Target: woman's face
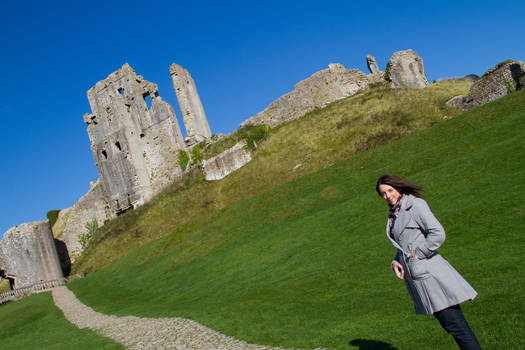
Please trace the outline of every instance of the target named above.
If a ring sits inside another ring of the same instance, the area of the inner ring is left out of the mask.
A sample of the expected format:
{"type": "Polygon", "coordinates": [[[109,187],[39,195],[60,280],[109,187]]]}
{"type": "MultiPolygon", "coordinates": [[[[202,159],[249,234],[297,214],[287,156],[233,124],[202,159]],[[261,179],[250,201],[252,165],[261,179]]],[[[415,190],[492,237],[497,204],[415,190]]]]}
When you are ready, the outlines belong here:
{"type": "Polygon", "coordinates": [[[388,202],[390,205],[394,205],[397,201],[401,194],[393,187],[389,185],[384,184],[380,184],[382,185],[379,185],[379,189],[380,193],[384,200],[388,202]]]}

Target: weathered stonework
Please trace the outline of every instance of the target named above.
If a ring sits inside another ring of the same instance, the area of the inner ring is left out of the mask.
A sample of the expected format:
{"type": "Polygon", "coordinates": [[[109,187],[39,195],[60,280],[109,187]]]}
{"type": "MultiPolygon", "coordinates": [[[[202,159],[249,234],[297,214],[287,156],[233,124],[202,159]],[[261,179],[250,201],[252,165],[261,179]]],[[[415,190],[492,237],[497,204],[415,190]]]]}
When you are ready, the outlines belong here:
{"type": "Polygon", "coordinates": [[[121,69],[111,74],[105,80],[98,82],[87,94],[93,114],[86,114],[84,118],[91,142],[91,146],[100,177],[101,184],[111,212],[117,214],[142,204],[181,174],[176,155],[177,150],[184,147],[183,139],[172,107],[160,98],[156,84],[149,82],[138,76],[128,64],[124,64],[121,69]]]}
{"type": "Polygon", "coordinates": [[[42,221],[38,222],[25,223],[10,229],[5,233],[0,245],[0,268],[10,275],[15,277],[15,283],[14,288],[19,288],[28,287],[42,282],[59,280],[63,280],[63,275],[57,254],[55,244],[50,225],[48,221],[42,221]]]}
{"type": "Polygon", "coordinates": [[[497,66],[487,72],[471,86],[469,93],[466,97],[462,96],[457,96],[448,101],[446,105],[458,108],[465,111],[488,103],[504,96],[510,93],[521,89],[525,87],[525,63],[520,61],[511,61],[497,66]]]}
{"type": "Polygon", "coordinates": [[[206,180],[218,180],[223,178],[251,161],[251,153],[244,149],[246,144],[243,140],[229,149],[216,156],[202,162],[202,167],[206,180]]]}
{"type": "Polygon", "coordinates": [[[282,123],[297,119],[317,107],[322,107],[337,100],[353,95],[358,92],[367,88],[369,84],[382,80],[382,74],[372,74],[368,75],[357,69],[346,69],[342,64],[329,64],[329,68],[318,72],[306,79],[296,84],[294,90],[282,96],[263,111],[243,122],[240,126],[265,124],[271,127],[274,127],[282,123]]]}
{"type": "Polygon", "coordinates": [[[106,220],[114,216],[114,215],[109,209],[100,180],[90,183],[90,189],[87,194],[80,198],[71,209],[64,231],[63,240],[67,248],[71,262],[75,261],[82,251],[82,248],[79,242],[80,236],[87,233],[86,224],[94,220],[97,221],[98,226],[102,226],[106,220]]]}
{"type": "Polygon", "coordinates": [[[211,131],[199,96],[194,82],[188,71],[177,64],[173,63],[170,67],[170,73],[183,118],[186,129],[186,141],[189,146],[211,137],[211,131]]]}
{"type": "Polygon", "coordinates": [[[367,66],[371,74],[376,74],[381,73],[381,72],[378,67],[376,61],[374,57],[370,55],[367,55],[366,58],[367,62],[367,66]]]}
{"type": "Polygon", "coordinates": [[[394,88],[423,88],[429,84],[425,73],[423,61],[413,50],[406,50],[404,51],[395,52],[387,64],[385,75],[385,78],[390,82],[390,86],[394,88]]]}

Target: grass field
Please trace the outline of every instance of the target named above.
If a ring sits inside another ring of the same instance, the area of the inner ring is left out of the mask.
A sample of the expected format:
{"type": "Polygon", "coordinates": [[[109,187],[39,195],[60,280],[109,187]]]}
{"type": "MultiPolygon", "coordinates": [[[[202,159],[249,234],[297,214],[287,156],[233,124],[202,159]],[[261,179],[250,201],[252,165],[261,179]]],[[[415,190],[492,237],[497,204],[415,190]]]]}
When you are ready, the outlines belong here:
{"type": "Polygon", "coordinates": [[[19,301],[0,305],[0,349],[54,349],[58,350],[69,349],[124,349],[124,347],[89,330],[81,330],[67,321],[60,310],[54,304],[50,293],[45,293],[32,296],[19,301]]]}
{"type": "MultiPolygon", "coordinates": [[[[395,252],[385,236],[386,205],[374,191],[375,180],[383,173],[390,172],[409,179],[424,186],[430,206],[447,231],[447,240],[440,251],[480,293],[477,300],[464,304],[463,309],[484,349],[525,349],[525,294],[522,287],[525,283],[523,238],[525,214],[525,145],[525,91],[521,91],[472,111],[352,157],[316,172],[277,186],[252,198],[229,205],[179,226],[163,226],[165,236],[140,247],[108,266],[68,285],[82,301],[103,313],[157,317],[177,316],[190,318],[219,331],[253,343],[306,348],[325,347],[341,349],[411,349],[415,348],[452,349],[456,345],[432,317],[415,316],[403,283],[395,278],[390,269],[390,262],[395,252]]],[[[156,218],[146,210],[135,219],[143,225],[156,218]]],[[[178,212],[172,207],[171,216],[178,212]]]]}

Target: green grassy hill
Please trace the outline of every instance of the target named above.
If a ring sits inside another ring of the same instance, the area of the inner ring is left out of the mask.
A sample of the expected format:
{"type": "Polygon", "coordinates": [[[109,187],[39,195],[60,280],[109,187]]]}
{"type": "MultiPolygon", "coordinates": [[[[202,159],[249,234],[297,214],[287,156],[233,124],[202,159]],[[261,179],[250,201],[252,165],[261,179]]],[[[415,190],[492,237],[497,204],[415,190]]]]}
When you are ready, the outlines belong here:
{"type": "MultiPolygon", "coordinates": [[[[525,347],[523,335],[525,317],[523,232],[525,219],[525,168],[522,163],[525,156],[525,91],[521,91],[469,112],[362,153],[313,173],[282,184],[245,200],[239,201],[180,225],[162,227],[166,235],[142,246],[102,269],[68,285],[81,300],[103,313],[155,317],[178,316],[190,318],[229,335],[254,343],[307,348],[324,347],[344,349],[376,345],[401,349],[415,348],[450,349],[456,345],[432,317],[415,316],[403,283],[395,278],[389,266],[395,252],[385,236],[386,205],[374,191],[375,180],[387,171],[407,178],[424,186],[428,203],[447,231],[447,240],[440,251],[480,293],[478,298],[463,308],[484,349],[515,349],[525,347]]],[[[139,225],[158,218],[151,211],[174,200],[166,196],[134,218],[139,225]]],[[[232,180],[216,186],[233,186],[236,182],[232,180]]],[[[134,231],[123,227],[122,234],[134,231]]],[[[308,123],[308,117],[298,123],[308,123]]]]}
{"type": "MultiPolygon", "coordinates": [[[[395,251],[385,236],[386,205],[373,190],[378,176],[388,171],[424,185],[427,201],[447,231],[447,239],[440,251],[480,293],[477,299],[462,306],[484,349],[516,349],[525,347],[522,335],[525,324],[523,225],[525,217],[524,148],[525,124],[525,90],[450,119],[458,112],[443,107],[445,100],[468,89],[465,83],[451,81],[418,90],[393,90],[380,87],[338,102],[271,131],[250,164],[220,182],[206,182],[190,174],[183,183],[172,187],[155,201],[104,225],[75,268],[91,274],[68,285],[82,301],[102,313],[156,317],[185,317],[248,342],[287,347],[353,349],[411,349],[417,347],[437,349],[455,349],[455,344],[432,317],[415,316],[403,283],[395,278],[389,266],[395,251]]],[[[0,343],[14,349],[39,341],[43,350],[57,348],[53,340],[65,333],[64,345],[76,338],[75,349],[114,348],[114,342],[105,343],[93,333],[66,327],[48,293],[0,306],[0,343]]]]}
{"type": "MultiPolygon", "coordinates": [[[[92,243],[73,267],[74,271],[88,273],[96,270],[123,256],[133,249],[145,243],[164,236],[179,226],[232,204],[249,198],[287,182],[326,167],[356,154],[443,121],[457,114],[457,110],[445,106],[445,102],[453,96],[466,93],[472,83],[466,80],[451,80],[432,85],[424,89],[390,89],[378,84],[373,89],[331,104],[325,108],[316,110],[295,121],[272,129],[254,154],[252,162],[220,181],[206,182],[198,172],[192,171],[185,178],[168,189],[155,200],[137,210],[128,212],[103,226],[92,243]]],[[[214,146],[231,145],[236,142],[236,134],[214,146]]]]}

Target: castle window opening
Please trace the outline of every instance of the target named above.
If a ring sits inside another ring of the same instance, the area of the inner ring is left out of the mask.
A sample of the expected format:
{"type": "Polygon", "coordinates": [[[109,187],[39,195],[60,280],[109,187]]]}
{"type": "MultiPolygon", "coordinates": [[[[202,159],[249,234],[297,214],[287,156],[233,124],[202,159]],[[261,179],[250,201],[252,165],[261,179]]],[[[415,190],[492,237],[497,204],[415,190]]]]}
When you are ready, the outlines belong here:
{"type": "Polygon", "coordinates": [[[141,137],[139,138],[142,138],[146,135],[143,133],[142,132],[139,136],[141,137]]]}
{"type": "Polygon", "coordinates": [[[101,153],[104,158],[104,160],[107,160],[108,158],[107,152],[104,150],[102,150],[101,153]]]}
{"type": "Polygon", "coordinates": [[[150,110],[152,105],[152,101],[151,97],[149,93],[147,93],[143,95],[144,100],[146,104],[148,110],[150,110]]]}
{"type": "Polygon", "coordinates": [[[124,95],[125,90],[123,89],[125,88],[119,88],[118,91],[121,95],[124,95]]]}
{"type": "Polygon", "coordinates": [[[119,141],[118,140],[115,144],[115,145],[119,151],[122,151],[122,149],[119,141]]]}

